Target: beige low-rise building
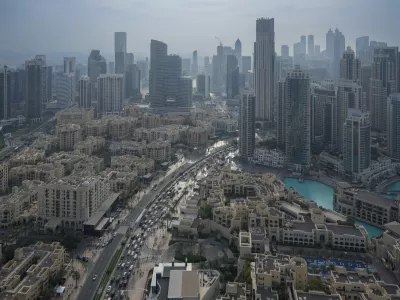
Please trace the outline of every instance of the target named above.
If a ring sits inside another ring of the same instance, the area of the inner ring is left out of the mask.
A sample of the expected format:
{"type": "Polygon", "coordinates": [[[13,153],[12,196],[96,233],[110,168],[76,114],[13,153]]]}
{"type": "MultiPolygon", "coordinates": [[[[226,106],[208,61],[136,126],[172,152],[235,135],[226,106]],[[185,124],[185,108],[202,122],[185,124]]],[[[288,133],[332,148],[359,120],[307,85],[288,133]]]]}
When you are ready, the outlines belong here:
{"type": "Polygon", "coordinates": [[[389,266],[394,270],[400,270],[400,223],[394,221],[384,225],[385,230],[382,235],[373,239],[374,244],[376,253],[378,257],[382,258],[386,263],[389,266]]]}
{"type": "Polygon", "coordinates": [[[90,156],[76,152],[65,152],[61,151],[63,152],[54,153],[46,158],[46,162],[49,163],[54,163],[52,164],[58,163],[64,166],[64,171],[68,174],[74,170],[74,167],[76,163],[82,160],[86,159],[90,156]]]}
{"type": "Polygon", "coordinates": [[[162,124],[161,116],[157,114],[144,114],[142,117],[142,127],[149,129],[154,128],[160,127],[162,124]]]}
{"type": "Polygon", "coordinates": [[[56,126],[56,133],[58,138],[59,148],[62,151],[73,151],[76,144],[82,140],[82,131],[80,125],[68,123],[64,123],[56,126]]]}
{"type": "Polygon", "coordinates": [[[83,126],[85,135],[88,136],[96,136],[103,137],[107,136],[108,132],[108,124],[102,119],[98,119],[85,123],[83,126]]]}
{"type": "Polygon", "coordinates": [[[176,143],[182,140],[188,130],[188,126],[178,125],[166,125],[166,126],[155,128],[148,129],[146,128],[136,128],[133,134],[134,139],[139,141],[144,140],[147,142],[150,142],[158,140],[168,141],[172,144],[176,143]]]}
{"type": "Polygon", "coordinates": [[[138,186],[138,179],[137,175],[133,172],[112,171],[108,170],[99,175],[107,178],[110,185],[111,191],[115,193],[120,193],[122,198],[126,198],[132,196],[136,190],[138,186]]]}
{"type": "Polygon", "coordinates": [[[208,145],[208,133],[207,128],[201,127],[192,127],[188,129],[187,134],[187,145],[191,147],[206,148],[208,145]]]}
{"type": "Polygon", "coordinates": [[[68,123],[72,124],[83,125],[90,121],[94,119],[94,109],[92,108],[88,109],[75,107],[71,107],[60,111],[56,113],[57,125],[68,123]]]}
{"type": "Polygon", "coordinates": [[[0,194],[6,193],[8,189],[9,173],[9,166],[7,162],[1,162],[0,165],[0,194]]]}
{"type": "Polygon", "coordinates": [[[97,213],[97,211],[102,204],[109,199],[111,194],[110,185],[107,179],[100,176],[80,177],[71,176],[45,183],[38,186],[39,211],[38,216],[42,224],[45,224],[45,227],[50,229],[60,227],[62,227],[82,230],[86,221],[97,213]]]}
{"type": "Polygon", "coordinates": [[[42,242],[37,242],[36,244],[28,247],[18,248],[14,251],[14,258],[6,263],[0,270],[0,299],[7,300],[31,300],[39,298],[41,292],[48,287],[50,278],[54,278],[64,266],[65,249],[61,246],[59,242],[54,242],[50,244],[45,244],[42,242]]]}
{"type": "Polygon", "coordinates": [[[139,157],[131,155],[125,155],[121,156],[111,156],[111,170],[119,171],[124,172],[135,172],[139,176],[143,176],[152,173],[154,170],[155,164],[153,159],[147,158],[143,156],[139,157]]]}
{"type": "Polygon", "coordinates": [[[124,107],[124,110],[125,116],[131,116],[129,117],[139,118],[141,114],[141,111],[139,106],[135,105],[128,105],[124,107]]]}
{"type": "Polygon", "coordinates": [[[58,140],[56,136],[54,135],[49,135],[41,133],[40,133],[36,139],[31,145],[31,147],[39,150],[43,150],[47,152],[52,150],[53,149],[57,146],[58,140]]]}
{"type": "Polygon", "coordinates": [[[159,141],[154,141],[147,144],[146,147],[146,157],[153,159],[156,163],[160,163],[170,161],[171,157],[171,143],[168,141],[163,141],[157,140],[159,141]]]}
{"type": "Polygon", "coordinates": [[[89,175],[95,175],[104,170],[104,159],[96,156],[84,156],[83,158],[75,163],[73,169],[72,174],[83,174],[85,173],[89,175]]]}
{"type": "Polygon", "coordinates": [[[6,227],[12,224],[26,222],[30,220],[35,218],[37,213],[38,197],[37,186],[42,183],[39,181],[24,181],[20,187],[13,187],[11,194],[5,195],[0,198],[0,227],[6,227]]]}
{"type": "Polygon", "coordinates": [[[107,124],[108,131],[108,135],[111,139],[116,140],[122,140],[126,139],[131,136],[133,128],[137,127],[138,119],[133,118],[131,117],[111,116],[107,116],[102,118],[106,121],[108,125],[107,124]]]}
{"type": "Polygon", "coordinates": [[[92,136],[88,136],[86,139],[77,143],[74,148],[76,152],[77,151],[82,154],[90,155],[93,153],[99,152],[100,151],[104,148],[105,144],[105,139],[102,137],[92,136]]]}
{"type": "Polygon", "coordinates": [[[113,154],[120,155],[128,155],[141,156],[146,154],[146,143],[145,141],[141,142],[131,141],[121,141],[119,142],[112,142],[110,145],[109,149],[113,154]]]}
{"type": "Polygon", "coordinates": [[[40,162],[42,162],[45,158],[45,151],[29,147],[27,147],[17,153],[10,158],[9,163],[10,168],[18,166],[27,165],[34,165],[40,162]]]}
{"type": "Polygon", "coordinates": [[[64,166],[59,163],[40,163],[36,165],[27,165],[15,167],[10,169],[9,174],[9,180],[12,186],[20,186],[26,180],[37,180],[45,182],[55,179],[60,178],[64,176],[64,166]]]}

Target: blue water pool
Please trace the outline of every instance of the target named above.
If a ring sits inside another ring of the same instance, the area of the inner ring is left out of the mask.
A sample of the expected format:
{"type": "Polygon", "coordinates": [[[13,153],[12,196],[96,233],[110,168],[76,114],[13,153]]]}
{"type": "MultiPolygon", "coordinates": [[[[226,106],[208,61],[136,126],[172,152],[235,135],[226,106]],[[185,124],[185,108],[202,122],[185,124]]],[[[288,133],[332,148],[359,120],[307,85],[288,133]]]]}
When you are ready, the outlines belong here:
{"type": "MultiPolygon", "coordinates": [[[[314,200],[317,204],[317,205],[327,209],[333,209],[333,199],[334,189],[331,187],[317,181],[309,180],[304,180],[303,182],[299,182],[297,178],[284,178],[283,181],[287,188],[292,187],[300,194],[309,200],[314,200]]],[[[382,229],[360,221],[355,221],[356,225],[357,224],[363,225],[368,233],[369,239],[380,235],[383,231],[382,229]]],[[[399,183],[398,190],[400,190],[400,181],[399,183]]]]}

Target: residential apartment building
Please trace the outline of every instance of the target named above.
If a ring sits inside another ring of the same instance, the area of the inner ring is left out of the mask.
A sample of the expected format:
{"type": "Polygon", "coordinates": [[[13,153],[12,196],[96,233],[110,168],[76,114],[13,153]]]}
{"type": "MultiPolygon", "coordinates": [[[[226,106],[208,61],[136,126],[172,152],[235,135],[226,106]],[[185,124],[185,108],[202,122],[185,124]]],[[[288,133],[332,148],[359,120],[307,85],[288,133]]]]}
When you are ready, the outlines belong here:
{"type": "Polygon", "coordinates": [[[48,287],[49,280],[57,275],[64,266],[65,250],[58,242],[54,242],[48,245],[40,241],[33,245],[28,247],[18,248],[14,251],[14,258],[3,265],[0,271],[0,298],[5,299],[29,300],[38,298],[43,290],[48,287]]]}
{"type": "Polygon", "coordinates": [[[18,166],[27,165],[35,165],[40,162],[42,162],[45,158],[45,151],[32,148],[33,147],[27,147],[22,150],[18,152],[10,158],[9,162],[9,166],[10,168],[18,166]]]}
{"type": "Polygon", "coordinates": [[[374,238],[372,242],[374,243],[377,257],[383,258],[390,267],[394,270],[400,270],[400,223],[395,221],[383,225],[385,230],[381,236],[374,238]]]}
{"type": "Polygon", "coordinates": [[[45,183],[38,186],[39,211],[38,215],[44,222],[48,221],[54,229],[57,225],[62,227],[76,229],[83,229],[83,224],[96,213],[99,208],[104,202],[108,200],[111,194],[110,187],[108,180],[99,176],[83,177],[77,177],[71,176],[45,183]]]}
{"type": "Polygon", "coordinates": [[[128,172],[135,172],[138,176],[142,176],[150,174],[154,171],[155,164],[154,166],[154,160],[150,158],[133,156],[134,155],[124,155],[120,156],[112,156],[111,159],[111,167],[110,165],[111,170],[121,171],[128,172]]]}
{"type": "Polygon", "coordinates": [[[47,182],[54,179],[60,178],[64,176],[64,166],[58,163],[52,164],[54,163],[40,163],[36,165],[28,165],[18,166],[10,169],[9,174],[9,179],[11,186],[20,186],[26,180],[36,180],[44,182],[47,182]]]}
{"type": "Polygon", "coordinates": [[[82,154],[90,155],[93,153],[99,152],[100,151],[104,148],[105,144],[105,140],[103,137],[89,136],[84,140],[79,142],[74,146],[74,150],[77,151],[82,154]]]}
{"type": "Polygon", "coordinates": [[[285,154],[281,151],[277,150],[263,149],[258,148],[254,150],[253,158],[252,156],[251,162],[255,164],[272,167],[277,168],[283,168],[285,164],[285,154]]]}
{"type": "Polygon", "coordinates": [[[9,167],[8,163],[4,162],[3,162],[1,163],[0,164],[0,194],[6,193],[8,189],[9,171],[9,167]]]}
{"type": "Polygon", "coordinates": [[[76,144],[81,141],[82,137],[82,131],[80,125],[68,123],[63,124],[57,125],[56,130],[56,134],[58,138],[59,145],[59,149],[62,151],[73,151],[76,144]]]}
{"type": "Polygon", "coordinates": [[[94,118],[94,111],[93,107],[89,108],[70,107],[62,110],[56,113],[57,125],[60,125],[66,123],[81,125],[81,126],[93,120],[94,118]]]}
{"type": "Polygon", "coordinates": [[[193,147],[206,148],[208,145],[208,133],[206,128],[202,127],[190,127],[187,132],[187,144],[189,147],[193,147]]]}
{"type": "Polygon", "coordinates": [[[168,141],[172,144],[176,143],[184,139],[185,136],[189,127],[182,125],[166,125],[166,126],[155,128],[148,129],[146,128],[139,128],[135,129],[133,135],[134,139],[139,141],[144,140],[147,142],[150,142],[158,140],[168,141]]]}

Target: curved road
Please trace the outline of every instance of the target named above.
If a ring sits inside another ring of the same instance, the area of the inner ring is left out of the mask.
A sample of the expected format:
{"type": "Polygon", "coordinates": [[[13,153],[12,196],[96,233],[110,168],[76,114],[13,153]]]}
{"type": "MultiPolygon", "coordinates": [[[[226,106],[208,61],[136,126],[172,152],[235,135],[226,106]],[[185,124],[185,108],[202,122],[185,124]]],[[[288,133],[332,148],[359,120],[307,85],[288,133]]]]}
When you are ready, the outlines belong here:
{"type": "MultiPolygon", "coordinates": [[[[110,244],[105,247],[100,255],[99,259],[89,273],[77,299],[80,300],[88,300],[93,298],[97,291],[98,286],[114,253],[119,246],[124,236],[123,234],[117,234],[117,235],[110,244]],[[97,280],[92,280],[95,273],[97,276],[97,280]]],[[[158,185],[158,189],[155,191],[150,191],[142,197],[140,201],[131,211],[126,218],[126,220],[135,221],[142,211],[170,186],[177,178],[177,177],[181,172],[185,172],[193,168],[198,164],[207,159],[231,147],[231,145],[227,145],[221,149],[207,155],[199,159],[193,163],[187,163],[176,170],[162,180],[158,185]]]]}

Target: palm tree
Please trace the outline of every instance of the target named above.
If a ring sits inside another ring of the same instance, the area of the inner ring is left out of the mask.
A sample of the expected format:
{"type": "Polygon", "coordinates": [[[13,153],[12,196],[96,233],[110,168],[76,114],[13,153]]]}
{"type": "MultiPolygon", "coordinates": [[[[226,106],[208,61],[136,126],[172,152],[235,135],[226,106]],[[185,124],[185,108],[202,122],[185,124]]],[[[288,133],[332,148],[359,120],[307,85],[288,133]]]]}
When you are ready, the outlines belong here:
{"type": "Polygon", "coordinates": [[[78,286],[78,282],[80,278],[80,274],[78,270],[73,270],[72,272],[72,276],[75,281],[76,285],[75,287],[77,288],[78,286]]]}

